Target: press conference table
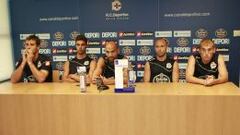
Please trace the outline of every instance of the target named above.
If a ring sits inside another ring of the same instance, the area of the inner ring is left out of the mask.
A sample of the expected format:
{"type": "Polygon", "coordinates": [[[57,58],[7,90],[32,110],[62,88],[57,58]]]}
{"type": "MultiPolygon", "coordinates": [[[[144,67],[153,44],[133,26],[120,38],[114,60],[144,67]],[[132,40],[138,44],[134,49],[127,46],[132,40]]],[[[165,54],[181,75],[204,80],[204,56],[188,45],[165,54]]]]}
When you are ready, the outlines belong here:
{"type": "Polygon", "coordinates": [[[32,83],[24,83],[12,84],[8,82],[0,84],[0,135],[240,135],[240,89],[230,82],[209,87],[195,84],[183,83],[165,83],[161,84],[141,83],[136,83],[136,93],[113,93],[114,86],[110,86],[110,89],[102,92],[97,91],[96,86],[92,85],[88,87],[86,93],[80,93],[79,87],[75,84],[67,83],[46,83],[42,84],[32,83]]]}

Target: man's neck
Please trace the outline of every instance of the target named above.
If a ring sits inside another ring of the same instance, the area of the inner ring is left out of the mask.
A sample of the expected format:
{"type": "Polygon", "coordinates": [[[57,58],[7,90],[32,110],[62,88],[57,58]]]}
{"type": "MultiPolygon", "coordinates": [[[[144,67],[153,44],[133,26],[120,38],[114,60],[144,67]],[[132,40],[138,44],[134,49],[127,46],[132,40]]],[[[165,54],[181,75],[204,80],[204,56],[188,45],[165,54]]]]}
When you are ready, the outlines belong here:
{"type": "Polygon", "coordinates": [[[156,56],[157,60],[161,61],[165,61],[167,57],[166,53],[165,55],[161,56],[156,56]]]}
{"type": "Polygon", "coordinates": [[[203,61],[202,59],[203,64],[207,64],[211,62],[209,61],[203,61]]]}
{"type": "Polygon", "coordinates": [[[77,54],[77,59],[82,59],[86,57],[86,54],[77,54]]]}

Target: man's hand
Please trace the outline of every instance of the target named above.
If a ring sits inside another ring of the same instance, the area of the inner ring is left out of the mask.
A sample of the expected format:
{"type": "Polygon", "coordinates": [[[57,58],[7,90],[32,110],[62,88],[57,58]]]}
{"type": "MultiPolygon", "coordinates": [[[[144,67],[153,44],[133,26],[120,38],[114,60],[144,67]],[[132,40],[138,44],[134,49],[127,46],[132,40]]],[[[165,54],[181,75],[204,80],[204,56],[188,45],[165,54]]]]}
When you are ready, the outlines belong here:
{"type": "Polygon", "coordinates": [[[210,86],[214,84],[216,79],[215,78],[212,74],[211,76],[207,76],[206,81],[205,79],[205,84],[206,86],[210,86]]]}
{"type": "Polygon", "coordinates": [[[33,61],[34,55],[32,51],[33,50],[27,50],[26,52],[27,56],[27,60],[28,64],[31,64],[33,61]]]}
{"type": "Polygon", "coordinates": [[[107,78],[103,76],[100,75],[101,78],[103,82],[103,84],[107,85],[112,84],[113,84],[114,78],[114,77],[107,78]]]}

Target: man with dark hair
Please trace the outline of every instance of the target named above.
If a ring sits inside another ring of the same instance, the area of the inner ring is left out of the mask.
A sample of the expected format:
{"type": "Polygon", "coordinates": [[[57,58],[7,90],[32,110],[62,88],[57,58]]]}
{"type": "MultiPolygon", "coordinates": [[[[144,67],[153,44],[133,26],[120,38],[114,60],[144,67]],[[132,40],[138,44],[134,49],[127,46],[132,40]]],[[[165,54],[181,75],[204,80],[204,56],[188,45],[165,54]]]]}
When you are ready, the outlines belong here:
{"type": "Polygon", "coordinates": [[[200,84],[208,86],[216,84],[223,83],[228,81],[228,73],[226,68],[225,63],[222,56],[216,53],[216,49],[215,45],[213,41],[209,39],[203,39],[200,43],[199,50],[200,51],[196,54],[190,56],[188,60],[188,63],[186,71],[186,78],[187,82],[200,84]]]}
{"type": "Polygon", "coordinates": [[[155,83],[162,82],[178,82],[179,78],[179,70],[177,61],[175,61],[168,55],[167,54],[167,50],[169,42],[168,42],[166,38],[156,38],[154,43],[155,53],[156,51],[156,56],[148,61],[149,62],[146,62],[144,70],[144,82],[151,82],[155,83]]]}
{"type": "Polygon", "coordinates": [[[86,67],[87,75],[87,83],[91,83],[92,75],[94,70],[96,66],[96,61],[90,58],[86,53],[86,49],[88,41],[87,38],[83,35],[78,35],[75,40],[75,45],[77,50],[77,54],[76,54],[75,58],[74,58],[70,60],[65,62],[64,67],[63,81],[70,82],[79,82],[80,80],[79,76],[77,73],[77,68],[81,66],[85,66],[86,67]]]}
{"type": "Polygon", "coordinates": [[[31,35],[26,38],[24,46],[25,48],[22,52],[22,57],[17,61],[16,66],[16,70],[12,73],[11,77],[11,81],[12,83],[16,83],[20,81],[29,82],[40,82],[38,83],[45,82],[51,82],[52,80],[52,73],[51,60],[47,56],[40,54],[39,53],[40,44],[40,40],[37,36],[33,35],[31,35]]]}
{"type": "MultiPolygon", "coordinates": [[[[116,41],[110,40],[105,42],[105,55],[104,55],[98,59],[96,70],[94,72],[93,76],[93,80],[94,82],[96,78],[101,77],[103,81],[103,83],[107,85],[110,84],[114,84],[115,82],[114,76],[115,76],[114,60],[117,59],[123,59],[124,57],[124,56],[119,54],[119,49],[117,45],[116,41]]],[[[124,79],[126,79],[125,77],[124,79]]]]}

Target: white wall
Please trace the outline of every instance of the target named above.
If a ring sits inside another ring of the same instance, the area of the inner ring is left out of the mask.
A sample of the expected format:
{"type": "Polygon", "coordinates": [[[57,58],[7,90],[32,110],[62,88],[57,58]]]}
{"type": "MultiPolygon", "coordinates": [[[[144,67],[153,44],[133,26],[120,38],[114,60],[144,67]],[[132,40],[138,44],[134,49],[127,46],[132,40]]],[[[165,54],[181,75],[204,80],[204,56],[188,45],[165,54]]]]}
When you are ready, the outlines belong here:
{"type": "Polygon", "coordinates": [[[9,15],[8,4],[8,0],[0,0],[0,81],[4,80],[9,79],[14,67],[13,64],[12,44],[10,32],[10,23],[9,19],[10,19],[9,15]]]}

